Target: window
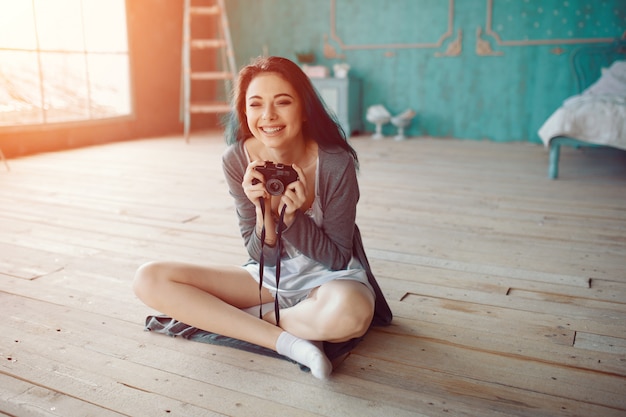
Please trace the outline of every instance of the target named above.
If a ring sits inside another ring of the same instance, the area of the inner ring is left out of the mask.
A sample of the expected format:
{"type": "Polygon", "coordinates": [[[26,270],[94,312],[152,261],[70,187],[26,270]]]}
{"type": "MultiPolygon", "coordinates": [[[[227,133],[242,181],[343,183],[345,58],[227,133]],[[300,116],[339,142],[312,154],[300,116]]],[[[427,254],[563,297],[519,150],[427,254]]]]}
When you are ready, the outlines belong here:
{"type": "Polygon", "coordinates": [[[0,0],[0,127],[82,121],[130,115],[132,108],[125,4],[124,0],[0,0]]]}

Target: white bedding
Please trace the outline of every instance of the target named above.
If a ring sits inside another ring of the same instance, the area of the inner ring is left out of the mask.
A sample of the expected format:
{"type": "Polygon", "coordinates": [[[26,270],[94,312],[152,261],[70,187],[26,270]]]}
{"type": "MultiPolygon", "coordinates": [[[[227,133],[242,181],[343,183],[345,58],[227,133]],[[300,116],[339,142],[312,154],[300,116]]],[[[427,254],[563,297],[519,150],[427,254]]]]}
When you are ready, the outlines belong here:
{"type": "Polygon", "coordinates": [[[566,99],[563,103],[546,121],[537,132],[545,145],[549,146],[550,140],[558,136],[562,136],[594,144],[612,146],[626,150],[626,61],[619,60],[614,62],[607,68],[603,68],[600,77],[580,94],[566,99]]]}
{"type": "Polygon", "coordinates": [[[613,95],[599,94],[585,94],[574,96],[564,101],[563,105],[556,110],[546,121],[539,130],[538,133],[544,144],[548,146],[551,139],[558,136],[563,136],[595,144],[610,146],[626,150],[626,97],[613,95]]]}

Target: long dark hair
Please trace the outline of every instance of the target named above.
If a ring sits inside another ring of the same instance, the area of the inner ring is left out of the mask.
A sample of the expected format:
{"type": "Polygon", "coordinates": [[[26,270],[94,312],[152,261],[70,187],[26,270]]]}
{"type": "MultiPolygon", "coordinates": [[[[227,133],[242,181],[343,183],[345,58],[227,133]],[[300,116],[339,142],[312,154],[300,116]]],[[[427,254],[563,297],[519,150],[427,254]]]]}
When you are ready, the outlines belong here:
{"type": "Polygon", "coordinates": [[[326,150],[339,147],[350,153],[357,164],[358,162],[356,151],[350,146],[342,128],[333,115],[328,111],[308,77],[297,64],[287,58],[272,56],[263,56],[257,58],[241,69],[235,83],[232,100],[233,110],[229,116],[226,128],[226,141],[230,144],[250,138],[252,134],[248,127],[246,115],[246,93],[250,83],[257,75],[267,73],[275,73],[291,84],[296,91],[303,105],[303,116],[306,121],[302,126],[303,137],[315,140],[319,146],[326,150]]]}

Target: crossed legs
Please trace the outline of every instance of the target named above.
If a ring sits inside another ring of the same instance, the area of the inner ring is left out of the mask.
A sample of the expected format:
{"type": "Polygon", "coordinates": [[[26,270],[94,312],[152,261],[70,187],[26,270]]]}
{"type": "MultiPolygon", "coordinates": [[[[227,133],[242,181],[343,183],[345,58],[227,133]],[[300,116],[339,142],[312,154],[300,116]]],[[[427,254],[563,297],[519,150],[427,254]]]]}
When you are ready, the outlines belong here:
{"type": "MultiPolygon", "coordinates": [[[[136,295],[147,305],[182,322],[201,329],[253,343],[276,351],[308,366],[316,377],[325,378],[332,370],[328,361],[319,347],[307,341],[342,341],[363,335],[369,326],[374,310],[374,300],[368,289],[358,282],[346,281],[332,281],[314,290],[306,300],[293,307],[281,310],[281,327],[274,326],[273,312],[269,313],[261,320],[241,310],[259,304],[258,285],[242,267],[220,266],[206,267],[174,262],[146,263],[137,271],[133,285],[136,295]]],[[[263,288],[260,299],[264,303],[272,302],[273,298],[267,289],[263,288]]]]}

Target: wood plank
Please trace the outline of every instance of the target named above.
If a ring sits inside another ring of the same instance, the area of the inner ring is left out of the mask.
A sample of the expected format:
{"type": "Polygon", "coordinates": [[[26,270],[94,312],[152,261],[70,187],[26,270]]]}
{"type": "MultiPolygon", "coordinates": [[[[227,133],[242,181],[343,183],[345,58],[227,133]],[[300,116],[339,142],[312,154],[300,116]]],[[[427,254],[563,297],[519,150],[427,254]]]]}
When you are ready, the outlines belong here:
{"type": "Polygon", "coordinates": [[[373,337],[367,339],[368,358],[384,360],[392,353],[395,363],[404,367],[403,375],[414,375],[408,378],[396,378],[398,384],[406,388],[406,384],[414,383],[422,369],[435,369],[441,364],[445,363],[445,372],[453,378],[467,378],[487,384],[493,384],[531,392],[539,392],[566,400],[586,403],[593,406],[610,408],[626,413],[626,398],[622,395],[626,389],[626,378],[613,375],[600,374],[596,372],[567,368],[546,363],[485,352],[423,339],[418,340],[402,335],[396,335],[385,332],[385,337],[373,337]],[[589,384],[591,376],[594,382],[589,384]]]}
{"type": "Polygon", "coordinates": [[[30,248],[25,248],[17,245],[0,242],[0,251],[3,255],[0,259],[0,274],[16,277],[21,279],[30,280],[36,279],[50,274],[60,270],[62,267],[56,254],[45,250],[34,250],[30,248]]]}
{"type": "Polygon", "coordinates": [[[558,303],[550,303],[505,296],[501,297],[487,296],[480,299],[480,295],[476,295],[473,300],[467,301],[464,297],[463,293],[451,294],[446,298],[432,297],[417,293],[409,293],[402,301],[418,306],[435,302],[440,308],[444,308],[477,311],[490,311],[499,307],[502,311],[508,311],[519,317],[529,314],[538,313],[552,318],[552,323],[580,330],[596,329],[600,333],[619,337],[626,336],[626,328],[622,325],[626,319],[626,311],[602,310],[558,303]]]}
{"type": "Polygon", "coordinates": [[[481,311],[477,305],[471,311],[465,304],[447,309],[426,309],[418,311],[413,307],[404,303],[392,303],[393,309],[396,316],[393,326],[384,331],[410,336],[497,354],[593,371],[622,376],[626,376],[626,360],[622,354],[597,349],[589,350],[585,345],[575,345],[576,336],[579,332],[563,323],[553,323],[552,318],[536,314],[528,314],[524,320],[515,315],[513,323],[506,311],[488,309],[481,311]]]}
{"type": "Polygon", "coordinates": [[[575,336],[574,346],[579,348],[604,352],[616,353],[626,358],[626,338],[621,338],[589,333],[583,332],[576,332],[576,338],[575,336]]]}
{"type": "Polygon", "coordinates": [[[27,417],[53,417],[75,415],[87,417],[118,417],[126,415],[95,405],[57,391],[53,391],[43,387],[34,386],[30,383],[0,372],[0,415],[27,417]]]}
{"type": "MultiPolygon", "coordinates": [[[[125,415],[142,416],[153,416],[158,413],[168,414],[170,413],[194,416],[214,416],[223,415],[189,403],[136,388],[124,382],[94,374],[85,365],[89,363],[105,370],[107,365],[121,376],[126,372],[125,368],[118,367],[114,358],[106,363],[98,361],[96,355],[91,355],[87,358],[78,351],[70,346],[65,349],[68,354],[75,355],[75,359],[63,360],[63,354],[59,357],[58,352],[48,354],[40,347],[30,348],[26,347],[21,350],[18,360],[24,364],[18,367],[20,374],[37,384],[61,391],[73,397],[79,397],[104,409],[114,409],[125,415]],[[84,365],[76,364],[75,360],[81,361],[89,360],[84,365]],[[132,397],[132,401],[127,400],[132,397]]],[[[46,346],[47,342],[42,339],[30,343],[46,346]]],[[[12,372],[4,363],[2,372],[12,372]]],[[[147,372],[147,378],[156,378],[154,373],[147,372]]],[[[53,343],[49,349],[58,349],[53,343]]],[[[179,378],[175,382],[182,382],[179,378]]],[[[165,378],[162,373],[160,377],[165,378]]]]}
{"type": "Polygon", "coordinates": [[[555,273],[536,271],[524,268],[515,268],[499,266],[484,262],[479,263],[460,260],[455,260],[433,256],[426,256],[417,254],[375,249],[369,249],[368,256],[378,259],[383,259],[391,262],[406,263],[439,268],[443,268],[460,272],[468,272],[480,274],[503,276],[510,278],[518,278],[528,280],[535,280],[543,282],[564,284],[585,287],[589,287],[589,278],[580,275],[576,276],[555,273]]]}
{"type": "MultiPolygon", "coordinates": [[[[11,238],[9,234],[0,237],[0,244],[6,242],[4,253],[13,259],[12,263],[32,264],[31,259],[41,258],[46,263],[28,275],[27,271],[21,275],[31,276],[40,271],[49,272],[54,266],[57,270],[73,259],[92,258],[120,255],[130,250],[142,259],[168,258],[172,259],[181,258],[187,261],[201,259],[208,255],[226,261],[235,258],[242,264],[247,258],[241,238],[234,234],[239,234],[238,229],[229,234],[218,232],[195,231],[195,226],[180,225],[171,227],[133,224],[120,225],[112,220],[94,220],[82,223],[80,227],[73,227],[71,220],[58,220],[56,225],[38,225],[31,230],[20,233],[17,238],[11,238]],[[172,245],[172,239],[181,240],[178,244],[172,245]],[[43,248],[53,253],[42,252],[43,248]]],[[[13,226],[0,220],[0,225],[7,224],[6,230],[10,230],[13,226]]],[[[15,220],[10,223],[17,224],[23,220],[15,220]]]]}
{"type": "Polygon", "coordinates": [[[549,303],[556,303],[570,305],[575,305],[576,307],[589,308],[602,311],[604,315],[606,310],[614,310],[618,312],[623,312],[625,308],[626,300],[621,299],[617,299],[613,301],[595,300],[584,297],[577,297],[573,296],[540,291],[533,291],[516,288],[511,288],[507,293],[508,296],[521,298],[529,300],[543,300],[549,303]]]}
{"type": "MultiPolygon", "coordinates": [[[[472,374],[459,375],[440,372],[442,362],[433,362],[429,366],[421,367],[386,360],[379,357],[364,356],[355,353],[349,357],[356,365],[345,372],[356,378],[382,384],[396,390],[406,390],[425,394],[430,400],[427,404],[430,408],[429,415],[443,416],[450,415],[461,415],[464,410],[479,410],[480,416],[494,416],[498,415],[536,417],[585,417],[589,416],[620,417],[624,415],[624,410],[590,403],[579,398],[568,398],[545,394],[542,390],[543,385],[557,385],[564,390],[568,390],[567,386],[549,377],[547,382],[529,389],[522,389],[509,385],[484,383],[484,381],[474,378],[472,374]]],[[[448,364],[453,361],[469,362],[470,358],[444,358],[443,363],[448,364]]],[[[415,352],[415,357],[419,357],[421,353],[428,350],[426,346],[423,351],[415,352]]],[[[396,354],[395,349],[387,352],[387,356],[396,354]]],[[[488,368],[477,363],[476,367],[488,368]]],[[[471,412],[467,415],[476,415],[471,412]]]]}
{"type": "MultiPolygon", "coordinates": [[[[478,290],[483,292],[505,294],[512,288],[516,288],[531,291],[552,293],[587,299],[600,300],[622,303],[626,298],[626,283],[594,279],[589,279],[589,286],[571,285],[561,282],[553,284],[540,281],[536,281],[463,271],[463,273],[448,269],[389,261],[377,258],[370,258],[370,262],[379,279],[390,279],[397,282],[410,281],[417,283],[434,285],[444,288],[452,288],[478,290]]],[[[391,284],[399,289],[399,300],[404,294],[399,285],[391,284]]]]}

